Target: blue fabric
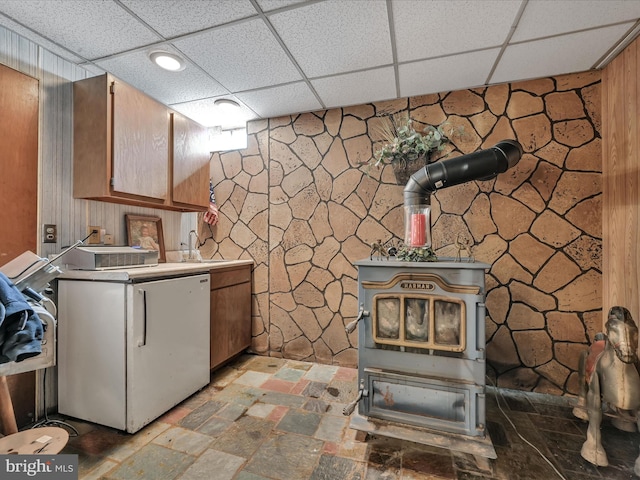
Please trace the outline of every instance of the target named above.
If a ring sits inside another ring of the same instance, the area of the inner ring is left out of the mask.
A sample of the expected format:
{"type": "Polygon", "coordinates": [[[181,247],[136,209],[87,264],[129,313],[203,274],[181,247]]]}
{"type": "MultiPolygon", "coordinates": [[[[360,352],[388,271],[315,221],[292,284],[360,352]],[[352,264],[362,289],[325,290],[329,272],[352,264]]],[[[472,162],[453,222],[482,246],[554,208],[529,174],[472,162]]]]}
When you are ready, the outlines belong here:
{"type": "Polygon", "coordinates": [[[19,362],[31,357],[38,355],[42,352],[41,344],[43,337],[43,324],[41,320],[31,307],[22,294],[8,278],[0,272],[0,363],[6,363],[12,361],[19,362]]]}

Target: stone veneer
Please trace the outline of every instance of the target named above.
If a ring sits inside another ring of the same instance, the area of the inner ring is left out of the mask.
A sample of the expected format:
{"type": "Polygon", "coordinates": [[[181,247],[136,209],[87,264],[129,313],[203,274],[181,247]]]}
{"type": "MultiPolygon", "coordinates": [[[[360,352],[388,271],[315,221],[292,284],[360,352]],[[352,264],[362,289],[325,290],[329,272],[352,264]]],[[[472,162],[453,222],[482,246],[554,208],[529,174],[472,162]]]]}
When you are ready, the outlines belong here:
{"type": "Polygon", "coordinates": [[[250,123],[248,149],[215,155],[211,164],[221,221],[215,228],[202,223],[203,255],[214,258],[251,258],[255,261],[253,307],[253,351],[259,354],[355,367],[357,360],[357,332],[347,335],[343,327],[357,315],[357,272],[353,262],[369,256],[372,241],[403,238],[402,186],[396,185],[391,167],[371,170],[361,164],[371,158],[376,139],[372,137],[377,116],[406,110],[418,125],[449,122],[457,131],[443,157],[464,154],[495,145],[499,140],[516,138],[526,152],[516,167],[490,181],[471,182],[436,192],[432,197],[432,236],[437,255],[456,256],[454,241],[459,233],[472,240],[475,259],[493,265],[487,275],[487,372],[499,386],[557,394],[577,393],[578,356],[602,327],[601,296],[601,207],[600,72],[590,72],[289,116],[250,123]]]}

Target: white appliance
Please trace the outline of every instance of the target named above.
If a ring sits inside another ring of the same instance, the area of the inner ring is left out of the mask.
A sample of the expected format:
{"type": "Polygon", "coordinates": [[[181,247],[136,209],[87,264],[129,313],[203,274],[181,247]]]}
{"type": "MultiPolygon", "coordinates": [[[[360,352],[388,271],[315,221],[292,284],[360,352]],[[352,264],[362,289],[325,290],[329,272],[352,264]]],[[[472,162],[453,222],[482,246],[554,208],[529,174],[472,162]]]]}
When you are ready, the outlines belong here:
{"type": "Polygon", "coordinates": [[[63,279],[58,280],[58,365],[59,413],[133,433],[137,431],[210,382],[209,360],[210,323],[209,312],[210,285],[208,273],[169,278],[146,278],[139,283],[129,282],[63,279]]]}
{"type": "Polygon", "coordinates": [[[146,250],[135,247],[123,246],[78,246],[70,251],[65,257],[66,268],[84,270],[100,270],[124,268],[142,267],[158,265],[159,251],[146,250]]]}

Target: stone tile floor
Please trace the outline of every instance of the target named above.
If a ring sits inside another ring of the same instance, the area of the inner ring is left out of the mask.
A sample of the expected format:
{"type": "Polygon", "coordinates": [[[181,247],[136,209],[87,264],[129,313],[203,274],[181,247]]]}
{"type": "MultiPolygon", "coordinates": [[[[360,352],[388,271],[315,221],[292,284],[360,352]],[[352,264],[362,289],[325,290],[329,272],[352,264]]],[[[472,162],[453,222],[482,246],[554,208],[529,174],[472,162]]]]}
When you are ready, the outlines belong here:
{"type": "Polygon", "coordinates": [[[497,479],[512,480],[565,478],[569,480],[592,479],[631,479],[640,441],[640,433],[622,433],[603,421],[603,445],[609,456],[610,466],[598,469],[582,459],[579,452],[585,437],[586,423],[573,417],[568,401],[560,397],[489,388],[487,398],[487,423],[498,458],[483,466],[471,455],[389,438],[372,436],[350,429],[341,409],[356,396],[357,371],[353,369],[243,354],[238,360],[214,373],[209,385],[134,435],[67,418],[78,430],[80,435],[71,438],[62,453],[79,454],[80,479],[221,480],[374,480],[497,479]],[[553,467],[519,437],[517,431],[548,458],[553,467]],[[517,430],[508,422],[498,408],[497,395],[505,412],[517,430]]]}

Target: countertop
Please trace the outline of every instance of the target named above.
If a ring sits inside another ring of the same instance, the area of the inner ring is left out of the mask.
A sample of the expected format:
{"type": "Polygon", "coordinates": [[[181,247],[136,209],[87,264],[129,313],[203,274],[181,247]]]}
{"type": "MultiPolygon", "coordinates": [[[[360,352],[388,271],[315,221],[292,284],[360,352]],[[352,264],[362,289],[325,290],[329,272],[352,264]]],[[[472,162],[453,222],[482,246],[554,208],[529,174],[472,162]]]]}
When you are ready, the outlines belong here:
{"type": "Polygon", "coordinates": [[[181,262],[183,263],[159,263],[158,265],[146,267],[137,267],[125,269],[99,270],[69,270],[62,267],[63,274],[56,278],[60,280],[86,280],[120,282],[136,282],[142,280],[157,278],[175,277],[203,273],[208,273],[215,270],[232,266],[247,265],[253,265],[253,260],[221,260],[213,262],[193,263],[181,262]]]}

